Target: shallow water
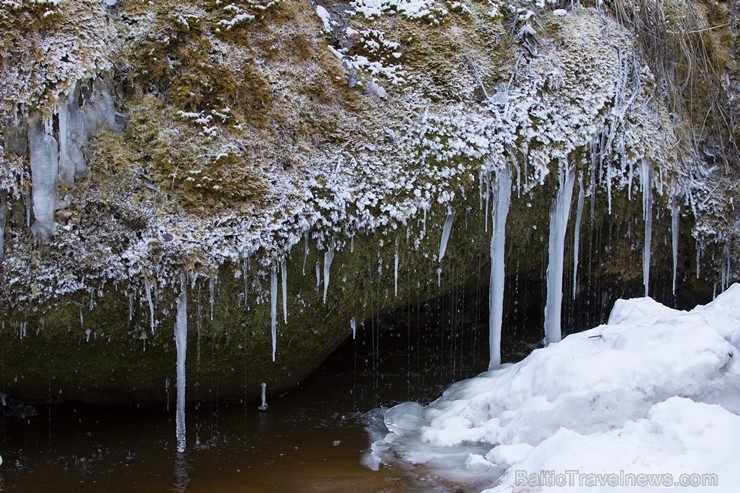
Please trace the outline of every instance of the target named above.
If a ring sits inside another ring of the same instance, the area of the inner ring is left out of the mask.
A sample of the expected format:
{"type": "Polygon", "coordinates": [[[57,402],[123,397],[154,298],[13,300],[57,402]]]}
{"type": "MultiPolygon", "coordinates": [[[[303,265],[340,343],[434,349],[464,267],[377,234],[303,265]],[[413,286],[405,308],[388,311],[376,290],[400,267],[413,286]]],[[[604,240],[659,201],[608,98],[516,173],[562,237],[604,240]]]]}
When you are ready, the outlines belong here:
{"type": "MultiPolygon", "coordinates": [[[[187,409],[187,450],[182,456],[176,452],[174,407],[157,409],[82,406],[70,403],[36,407],[38,415],[27,418],[5,416],[0,426],[0,453],[5,461],[0,468],[0,491],[25,492],[69,491],[82,492],[160,492],[165,491],[186,492],[405,492],[458,491],[457,486],[433,484],[420,470],[412,472],[383,467],[377,473],[360,465],[370,440],[365,429],[372,409],[410,400],[426,403],[434,399],[452,382],[481,373],[488,364],[487,331],[453,308],[424,321],[410,316],[403,323],[376,320],[357,328],[357,340],[348,339],[312,376],[283,396],[268,396],[268,411],[260,412],[255,404],[219,404],[216,388],[212,400],[187,409]]],[[[420,313],[429,307],[417,307],[420,313]]]]}

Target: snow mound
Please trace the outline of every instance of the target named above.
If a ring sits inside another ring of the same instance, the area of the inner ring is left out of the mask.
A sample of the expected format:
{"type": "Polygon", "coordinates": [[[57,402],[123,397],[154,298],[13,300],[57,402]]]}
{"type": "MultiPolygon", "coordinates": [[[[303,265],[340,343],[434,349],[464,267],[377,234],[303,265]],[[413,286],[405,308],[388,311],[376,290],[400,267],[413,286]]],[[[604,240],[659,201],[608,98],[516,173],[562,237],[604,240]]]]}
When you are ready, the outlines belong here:
{"type": "Polygon", "coordinates": [[[734,451],[740,437],[740,368],[737,360],[740,337],[740,285],[734,285],[711,303],[686,312],[670,309],[649,298],[617,301],[606,325],[568,336],[559,343],[537,350],[517,364],[505,366],[451,386],[440,398],[426,407],[407,402],[385,412],[385,430],[377,436],[365,461],[370,468],[400,463],[418,465],[441,479],[466,482],[498,492],[559,489],[568,485],[568,491],[600,491],[599,486],[614,492],[614,485],[648,491],[650,485],[661,488],[719,482],[711,491],[733,491],[740,478],[740,459],[734,451]]]}

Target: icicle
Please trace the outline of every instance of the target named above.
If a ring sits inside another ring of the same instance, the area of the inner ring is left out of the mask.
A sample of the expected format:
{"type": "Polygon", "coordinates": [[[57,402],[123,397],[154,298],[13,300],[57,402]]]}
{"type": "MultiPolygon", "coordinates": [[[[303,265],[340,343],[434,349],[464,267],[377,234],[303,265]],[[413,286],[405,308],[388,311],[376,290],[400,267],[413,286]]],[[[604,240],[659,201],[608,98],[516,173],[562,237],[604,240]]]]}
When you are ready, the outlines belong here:
{"type": "Polygon", "coordinates": [[[32,227],[33,234],[45,241],[49,239],[55,230],[55,208],[57,199],[58,153],[57,141],[51,134],[51,121],[42,122],[41,117],[37,115],[29,121],[28,137],[32,178],[32,202],[35,221],[32,227]]]}
{"type": "Polygon", "coordinates": [[[394,296],[397,296],[398,290],[398,279],[399,257],[399,250],[398,252],[399,245],[399,241],[396,237],[395,245],[394,268],[394,296]]]}
{"type": "Polygon", "coordinates": [[[185,403],[186,378],[185,369],[187,346],[187,295],[186,276],[183,271],[180,275],[180,287],[181,291],[177,301],[177,316],[175,328],[175,338],[177,357],[177,382],[176,425],[177,451],[182,454],[185,450],[186,444],[185,403]]]}
{"type": "Polygon", "coordinates": [[[25,219],[25,223],[27,228],[31,228],[31,217],[32,205],[31,191],[27,189],[24,194],[25,219]]]}
{"type": "Polygon", "coordinates": [[[134,297],[133,293],[129,293],[128,295],[129,303],[129,321],[130,323],[133,319],[133,301],[134,297]]]}
{"type": "Polygon", "coordinates": [[[579,257],[580,235],[580,228],[585,197],[585,191],[583,187],[583,176],[579,174],[579,193],[577,203],[576,218],[574,228],[573,266],[573,288],[572,295],[574,300],[576,298],[577,290],[577,278],[579,257]]]}
{"type": "Polygon", "coordinates": [[[569,215],[575,175],[575,166],[566,166],[566,170],[561,168],[559,178],[559,188],[550,213],[550,221],[548,251],[547,284],[547,295],[545,311],[545,344],[561,341],[561,317],[563,288],[562,284],[563,278],[564,246],[566,231],[569,215]]]}
{"type": "Polygon", "coordinates": [[[269,408],[268,407],[266,399],[266,388],[267,384],[263,382],[263,383],[260,384],[261,390],[261,405],[257,407],[261,411],[265,411],[269,408]]]}
{"type": "Polygon", "coordinates": [[[308,233],[307,231],[304,237],[304,256],[302,268],[302,275],[305,276],[305,271],[307,259],[309,254],[308,233]]]}
{"type": "Polygon", "coordinates": [[[482,170],[479,174],[479,210],[483,211],[483,203],[484,191],[486,190],[486,186],[484,184],[484,180],[485,174],[482,170]]]}
{"type": "Polygon", "coordinates": [[[325,254],[324,259],[324,283],[323,298],[323,302],[326,303],[328,289],[330,277],[330,269],[334,256],[334,248],[332,245],[325,254]]]}
{"type": "Polygon", "coordinates": [[[607,164],[606,176],[606,180],[608,199],[608,213],[611,214],[612,210],[612,169],[610,164],[607,164]]]}
{"type": "Polygon", "coordinates": [[[59,108],[58,120],[59,124],[59,175],[64,183],[69,186],[73,185],[76,177],[81,177],[87,174],[88,168],[83,153],[83,148],[87,143],[88,137],[84,117],[79,105],[79,85],[75,83],[68,94],[66,102],[59,108]]]}
{"type": "Polygon", "coordinates": [[[701,246],[698,239],[696,241],[696,280],[700,279],[700,270],[701,250],[701,246]]]}
{"type": "Polygon", "coordinates": [[[442,268],[437,268],[436,271],[438,279],[438,287],[441,287],[441,282],[442,268]]]}
{"type": "Polygon", "coordinates": [[[2,259],[4,255],[4,234],[6,222],[7,210],[5,195],[5,191],[0,191],[0,259],[2,259]]]}
{"type": "Polygon", "coordinates": [[[488,233],[488,223],[489,219],[488,212],[490,209],[490,173],[488,173],[486,177],[486,182],[485,203],[484,226],[484,231],[488,233]]]}
{"type": "Polygon", "coordinates": [[[283,258],[280,263],[281,276],[282,290],[282,302],[284,319],[284,323],[288,324],[287,323],[287,316],[288,312],[287,307],[287,271],[285,259],[283,258]]]}
{"type": "Polygon", "coordinates": [[[723,257],[720,266],[721,271],[720,273],[721,277],[720,279],[722,292],[726,291],[729,286],[729,282],[731,277],[731,266],[730,245],[729,240],[725,244],[723,250],[723,257]]]}
{"type": "Polygon", "coordinates": [[[503,309],[505,278],[505,229],[510,205],[512,181],[510,168],[504,167],[496,174],[494,210],[492,212],[492,231],[490,249],[491,264],[489,298],[489,347],[490,353],[489,370],[501,365],[501,336],[503,317],[503,309]]]}
{"type": "Polygon", "coordinates": [[[427,212],[429,208],[429,205],[425,203],[421,205],[423,212],[423,219],[422,236],[425,236],[426,234],[427,212]]]}
{"type": "Polygon", "coordinates": [[[675,297],[676,294],[677,275],[678,261],[678,250],[679,230],[680,208],[678,197],[674,196],[671,202],[671,214],[672,236],[672,253],[673,267],[672,288],[672,292],[675,297]]]}
{"type": "Polygon", "coordinates": [[[277,291],[278,285],[277,270],[276,266],[272,266],[271,273],[271,328],[272,350],[272,361],[276,361],[276,329],[277,307],[277,291]]]}
{"type": "Polygon", "coordinates": [[[210,316],[210,320],[213,321],[214,317],[215,292],[216,278],[212,276],[209,280],[209,296],[210,316]]]}
{"type": "Polygon", "coordinates": [[[318,292],[320,288],[321,280],[321,276],[320,271],[321,273],[321,268],[320,261],[317,261],[315,265],[316,286],[316,291],[318,292]]]}
{"type": "Polygon", "coordinates": [[[354,234],[350,239],[350,253],[353,253],[354,251],[354,234]]]}
{"type": "Polygon", "coordinates": [[[650,165],[647,161],[642,161],[640,170],[641,174],[642,195],[644,219],[645,226],[644,235],[643,264],[643,274],[644,296],[649,296],[649,280],[651,257],[652,219],[652,169],[650,165]]]}
{"type": "Polygon", "coordinates": [[[249,286],[248,281],[248,276],[249,268],[248,259],[244,259],[242,265],[242,273],[243,281],[244,285],[243,298],[245,309],[248,309],[248,290],[249,286]]]}
{"type": "Polygon", "coordinates": [[[352,317],[350,320],[350,328],[351,326],[353,340],[356,339],[356,321],[355,317],[352,317]]]}
{"type": "Polygon", "coordinates": [[[455,211],[449,207],[447,216],[443,227],[438,257],[438,261],[440,261],[444,258],[454,219],[455,211]]]}
{"type": "Polygon", "coordinates": [[[155,311],[154,304],[151,291],[152,286],[149,282],[145,282],[145,292],[150,311],[150,319],[151,329],[152,335],[155,331],[155,311]]]}

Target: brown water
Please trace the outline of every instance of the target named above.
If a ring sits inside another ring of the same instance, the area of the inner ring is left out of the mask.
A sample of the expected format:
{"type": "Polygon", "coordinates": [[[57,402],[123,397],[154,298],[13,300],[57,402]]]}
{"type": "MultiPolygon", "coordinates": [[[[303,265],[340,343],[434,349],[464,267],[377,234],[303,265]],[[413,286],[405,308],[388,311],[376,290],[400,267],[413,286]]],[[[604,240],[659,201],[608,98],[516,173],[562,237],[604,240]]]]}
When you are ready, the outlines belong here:
{"type": "Polygon", "coordinates": [[[268,396],[269,410],[260,412],[256,403],[220,405],[217,398],[187,410],[187,451],[181,455],[176,453],[174,409],[113,408],[89,407],[67,403],[36,407],[38,415],[26,418],[6,416],[0,425],[0,453],[5,461],[0,468],[0,491],[17,492],[167,492],[404,492],[461,491],[457,486],[435,484],[421,471],[410,472],[383,467],[377,472],[364,468],[360,462],[369,444],[366,426],[372,409],[409,400],[429,403],[451,383],[484,371],[487,363],[487,331],[474,321],[466,321],[461,313],[416,323],[379,321],[358,328],[356,340],[349,339],[308,379],[283,396],[268,396]]]}

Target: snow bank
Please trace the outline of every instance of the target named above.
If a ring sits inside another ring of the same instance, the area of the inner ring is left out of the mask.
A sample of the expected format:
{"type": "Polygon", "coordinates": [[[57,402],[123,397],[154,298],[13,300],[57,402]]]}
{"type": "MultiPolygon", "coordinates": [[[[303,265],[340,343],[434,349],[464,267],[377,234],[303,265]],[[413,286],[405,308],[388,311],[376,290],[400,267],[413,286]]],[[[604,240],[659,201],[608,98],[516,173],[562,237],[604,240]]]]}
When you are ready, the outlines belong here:
{"type": "Polygon", "coordinates": [[[617,301],[606,325],[569,336],[559,343],[535,351],[522,361],[456,384],[427,407],[407,402],[385,412],[385,431],[373,444],[365,463],[372,467],[399,463],[419,465],[439,478],[470,483],[492,492],[543,491],[615,491],[614,486],[630,486],[651,492],[648,484],[665,491],[667,485],[680,487],[685,482],[719,483],[712,491],[735,491],[740,475],[740,459],[736,452],[740,437],[740,367],[737,360],[740,337],[740,285],[736,284],[709,304],[686,312],[670,309],[649,298],[617,301]]]}

